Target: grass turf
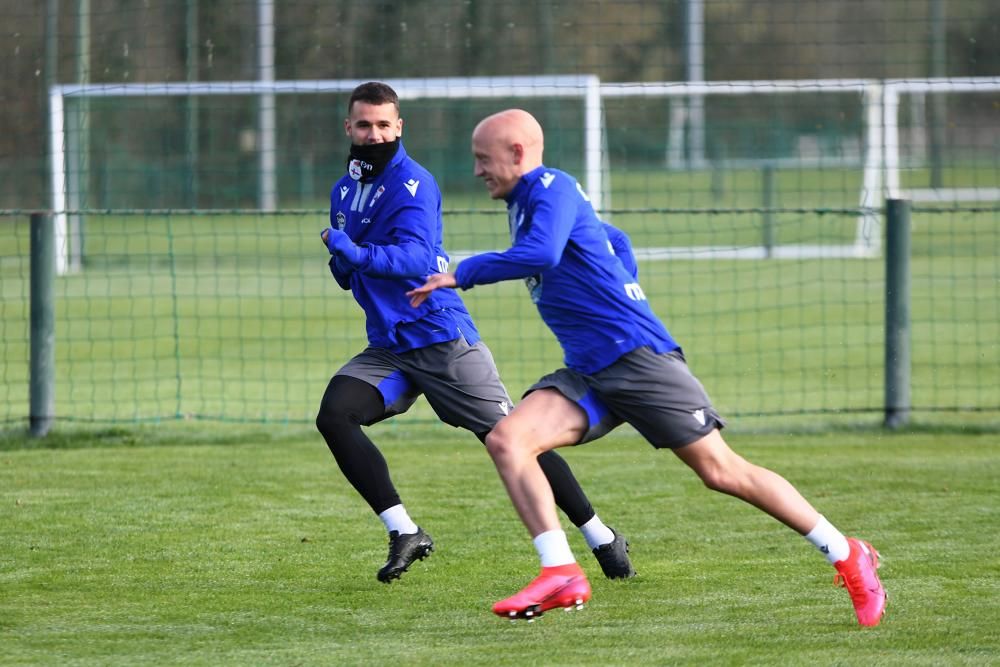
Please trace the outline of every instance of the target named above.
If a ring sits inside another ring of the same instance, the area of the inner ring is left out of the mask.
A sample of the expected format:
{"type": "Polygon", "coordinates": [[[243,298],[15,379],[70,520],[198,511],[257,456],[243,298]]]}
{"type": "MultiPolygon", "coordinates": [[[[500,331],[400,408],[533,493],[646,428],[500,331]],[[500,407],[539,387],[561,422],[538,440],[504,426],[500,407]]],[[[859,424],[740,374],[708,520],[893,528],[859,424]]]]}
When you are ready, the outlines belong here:
{"type": "Polygon", "coordinates": [[[890,595],[888,616],[878,629],[857,626],[846,592],[831,587],[833,571],[807,543],[750,507],[706,490],[672,455],[654,452],[628,430],[566,454],[602,517],[629,537],[639,577],[629,582],[606,582],[576,530],[568,531],[572,545],[591,577],[595,597],[582,613],[551,612],[536,623],[511,624],[491,616],[489,605],[526,582],[537,568],[535,555],[484,452],[471,436],[439,425],[410,427],[405,420],[374,429],[411,514],[434,536],[437,551],[389,587],[373,577],[386,555],[383,528],[341,476],[318,436],[308,430],[191,425],[54,434],[41,447],[12,432],[0,439],[0,665],[265,665],[460,664],[464,665],[765,664],[991,664],[1000,650],[1000,543],[995,488],[1000,466],[995,434],[853,432],[803,435],[730,435],[733,446],[752,460],[782,472],[841,529],[871,540],[883,554],[882,577],[890,595]]]}

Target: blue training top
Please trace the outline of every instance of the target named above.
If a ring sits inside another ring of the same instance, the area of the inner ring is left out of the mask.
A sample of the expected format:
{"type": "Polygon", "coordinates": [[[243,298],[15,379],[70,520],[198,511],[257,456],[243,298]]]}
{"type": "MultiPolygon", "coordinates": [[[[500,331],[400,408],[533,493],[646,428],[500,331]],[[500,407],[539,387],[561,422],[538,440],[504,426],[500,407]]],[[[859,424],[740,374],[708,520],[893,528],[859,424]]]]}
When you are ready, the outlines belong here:
{"type": "Polygon", "coordinates": [[[668,352],[679,347],[651,309],[637,281],[636,265],[627,234],[599,220],[587,196],[576,180],[567,173],[542,166],[524,175],[506,197],[512,244],[509,250],[477,255],[461,262],[456,271],[456,282],[463,289],[504,280],[523,278],[542,318],[560,342],[569,368],[589,375],[604,369],[629,351],[647,345],[658,352],[668,352]]]}
{"type": "Polygon", "coordinates": [[[331,188],[330,226],[342,229],[362,250],[363,262],[354,271],[332,256],[329,265],[334,277],[343,289],[349,289],[366,314],[366,327],[369,345],[399,353],[463,337],[471,344],[479,341],[479,334],[460,296],[453,290],[437,290],[418,308],[412,308],[405,292],[424,284],[427,274],[447,271],[449,259],[442,242],[441,192],[431,174],[408,156],[401,142],[397,153],[379,176],[369,183],[363,183],[346,174],[331,188]]]}

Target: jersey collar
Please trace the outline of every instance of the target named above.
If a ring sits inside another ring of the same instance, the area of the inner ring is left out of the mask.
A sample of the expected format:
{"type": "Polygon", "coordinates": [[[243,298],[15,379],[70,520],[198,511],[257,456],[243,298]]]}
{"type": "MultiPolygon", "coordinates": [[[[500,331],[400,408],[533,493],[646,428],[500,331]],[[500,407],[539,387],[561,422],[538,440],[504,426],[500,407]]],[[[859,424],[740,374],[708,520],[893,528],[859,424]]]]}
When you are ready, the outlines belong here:
{"type": "Polygon", "coordinates": [[[389,164],[386,170],[387,171],[389,167],[396,167],[401,161],[407,157],[407,153],[403,144],[402,137],[399,140],[399,147],[395,155],[389,164]]]}
{"type": "Polygon", "coordinates": [[[515,201],[525,192],[532,187],[535,183],[547,169],[544,165],[542,165],[529,172],[522,175],[511,191],[505,198],[507,205],[511,204],[515,201]]]}

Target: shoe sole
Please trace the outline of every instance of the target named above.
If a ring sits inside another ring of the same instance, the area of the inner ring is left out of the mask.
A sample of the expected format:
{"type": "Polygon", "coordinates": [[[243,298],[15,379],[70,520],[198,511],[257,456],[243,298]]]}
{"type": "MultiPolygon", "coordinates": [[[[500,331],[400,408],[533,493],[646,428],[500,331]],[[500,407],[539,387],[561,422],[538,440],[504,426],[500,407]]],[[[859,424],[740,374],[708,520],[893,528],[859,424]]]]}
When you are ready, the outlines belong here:
{"type": "Polygon", "coordinates": [[[549,598],[541,603],[530,605],[521,610],[511,610],[500,616],[514,622],[525,620],[529,623],[540,617],[547,611],[561,607],[566,612],[583,609],[587,601],[582,594],[578,593],[571,595],[563,595],[567,588],[573,585],[577,581],[570,581],[563,587],[554,592],[549,598]]]}
{"type": "Polygon", "coordinates": [[[380,582],[388,584],[395,580],[399,580],[403,573],[407,572],[409,568],[415,561],[419,560],[421,561],[428,557],[434,549],[432,544],[424,548],[423,551],[412,560],[405,567],[391,571],[383,575],[377,575],[377,578],[380,582]]]}
{"type": "Polygon", "coordinates": [[[637,576],[637,572],[633,569],[627,571],[612,573],[604,572],[606,578],[610,580],[623,580],[632,578],[637,576]]]}

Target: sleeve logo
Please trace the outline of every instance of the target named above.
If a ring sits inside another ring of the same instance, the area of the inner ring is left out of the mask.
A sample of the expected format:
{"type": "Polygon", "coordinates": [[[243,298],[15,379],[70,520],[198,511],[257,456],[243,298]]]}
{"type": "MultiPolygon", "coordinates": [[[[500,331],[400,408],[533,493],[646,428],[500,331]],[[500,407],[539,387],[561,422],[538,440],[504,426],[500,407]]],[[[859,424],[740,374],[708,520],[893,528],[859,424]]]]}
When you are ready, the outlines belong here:
{"type": "Polygon", "coordinates": [[[418,187],[420,182],[411,178],[408,182],[404,183],[404,187],[410,192],[411,196],[415,197],[418,187]]]}
{"type": "Polygon", "coordinates": [[[646,301],[646,296],[638,283],[632,282],[634,283],[626,283],[624,287],[627,297],[633,301],[646,301]]]}

